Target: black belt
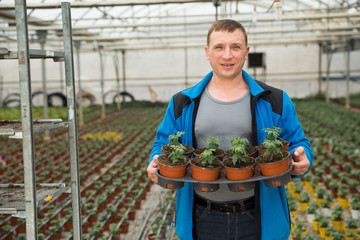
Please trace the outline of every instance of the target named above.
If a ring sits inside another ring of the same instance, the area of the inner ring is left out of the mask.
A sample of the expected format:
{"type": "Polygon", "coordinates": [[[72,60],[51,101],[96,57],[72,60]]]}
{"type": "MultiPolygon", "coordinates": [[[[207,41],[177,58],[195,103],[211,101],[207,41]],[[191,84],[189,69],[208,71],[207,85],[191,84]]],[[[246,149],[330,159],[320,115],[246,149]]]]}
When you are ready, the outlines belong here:
{"type": "Polygon", "coordinates": [[[195,196],[194,200],[196,205],[197,204],[206,207],[210,204],[210,209],[212,210],[216,210],[218,211],[231,213],[242,212],[242,213],[248,210],[256,208],[255,207],[255,201],[254,197],[249,198],[244,200],[240,200],[235,202],[226,202],[222,203],[210,201],[211,200],[206,200],[194,194],[195,196]]]}

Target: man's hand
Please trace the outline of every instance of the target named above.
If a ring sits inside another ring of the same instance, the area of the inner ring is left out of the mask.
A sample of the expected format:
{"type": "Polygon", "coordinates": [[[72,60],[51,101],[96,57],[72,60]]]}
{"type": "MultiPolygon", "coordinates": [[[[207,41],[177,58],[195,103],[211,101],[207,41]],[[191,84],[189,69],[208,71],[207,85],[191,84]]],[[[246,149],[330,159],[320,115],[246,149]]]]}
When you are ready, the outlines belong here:
{"type": "Polygon", "coordinates": [[[154,156],[150,164],[148,165],[147,170],[148,177],[155,183],[159,182],[158,181],[158,178],[155,172],[156,172],[156,169],[158,165],[157,160],[159,156],[160,155],[154,155],[154,156]]]}
{"type": "Polygon", "coordinates": [[[310,162],[307,157],[305,153],[305,151],[303,147],[299,147],[295,149],[292,155],[292,161],[293,169],[291,172],[292,175],[296,175],[296,176],[305,174],[308,170],[310,166],[310,162]]]}

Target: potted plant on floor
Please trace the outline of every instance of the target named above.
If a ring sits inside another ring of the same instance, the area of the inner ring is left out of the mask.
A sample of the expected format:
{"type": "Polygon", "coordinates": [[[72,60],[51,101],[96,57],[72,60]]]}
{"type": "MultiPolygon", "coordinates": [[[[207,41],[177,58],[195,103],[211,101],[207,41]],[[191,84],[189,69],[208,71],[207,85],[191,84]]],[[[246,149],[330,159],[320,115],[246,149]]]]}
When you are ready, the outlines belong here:
{"type": "Polygon", "coordinates": [[[357,228],[358,228],[357,224],[357,220],[355,219],[349,218],[351,219],[347,219],[345,223],[347,230],[354,231],[352,232],[357,232],[357,228]]]}
{"type": "Polygon", "coordinates": [[[293,194],[294,198],[295,198],[299,199],[301,195],[300,194],[302,193],[304,186],[304,184],[298,179],[294,179],[292,183],[293,183],[294,187],[294,190],[293,194]]]}
{"type": "Polygon", "coordinates": [[[352,199],[351,204],[351,215],[353,219],[359,219],[360,217],[360,203],[358,199],[357,198],[353,198],[355,199],[352,199]]]}
{"type": "Polygon", "coordinates": [[[314,231],[319,232],[319,223],[323,218],[324,220],[325,216],[321,214],[317,213],[316,212],[315,217],[313,221],[313,227],[314,231]]]}
{"type": "Polygon", "coordinates": [[[342,206],[343,209],[344,207],[344,209],[348,207],[348,201],[347,199],[348,189],[347,185],[343,184],[340,184],[339,188],[338,193],[337,199],[340,206],[342,206]]]}
{"type": "Polygon", "coordinates": [[[297,212],[296,203],[294,199],[293,198],[289,198],[288,200],[288,204],[289,210],[291,214],[295,221],[297,218],[297,212]]]}
{"type": "Polygon", "coordinates": [[[280,129],[275,127],[272,129],[264,129],[268,134],[261,146],[264,148],[260,148],[259,151],[261,155],[256,159],[256,162],[259,167],[263,176],[272,176],[281,174],[289,169],[289,162],[290,156],[289,152],[281,150],[282,145],[283,147],[282,139],[280,139],[279,134],[280,129]]]}
{"type": "Polygon", "coordinates": [[[161,150],[165,155],[168,154],[173,151],[173,147],[178,145],[182,145],[186,148],[185,151],[185,155],[190,158],[194,150],[195,149],[191,146],[185,145],[180,143],[179,140],[182,135],[186,133],[184,132],[180,132],[178,131],[177,133],[169,136],[168,138],[169,144],[165,145],[161,147],[161,150]]]}
{"type": "Polygon", "coordinates": [[[333,199],[333,196],[330,194],[326,194],[324,199],[323,200],[321,204],[321,210],[324,215],[330,217],[331,215],[331,207],[333,199]]]}
{"type": "Polygon", "coordinates": [[[325,195],[326,191],[326,189],[322,187],[320,187],[315,190],[316,198],[316,203],[320,205],[321,205],[325,195]]]}
{"type": "Polygon", "coordinates": [[[329,220],[326,219],[326,218],[322,218],[320,219],[318,224],[320,237],[323,239],[325,239],[326,228],[329,226],[329,220]]]}
{"type": "Polygon", "coordinates": [[[350,231],[348,231],[345,236],[345,239],[348,240],[355,240],[357,236],[355,233],[356,232],[350,231]]]}
{"type": "Polygon", "coordinates": [[[226,174],[227,179],[236,181],[243,180],[253,177],[255,172],[255,159],[248,155],[250,151],[251,147],[248,140],[245,138],[239,138],[231,139],[231,147],[228,152],[229,152],[229,157],[224,160],[223,164],[226,174]]]}
{"type": "Polygon", "coordinates": [[[168,154],[162,155],[158,157],[157,161],[159,164],[159,172],[162,176],[172,178],[180,178],[185,176],[186,174],[187,167],[189,162],[189,158],[185,155],[186,148],[184,145],[178,144],[179,145],[174,145],[171,147],[173,151],[168,154]]]}
{"type": "Polygon", "coordinates": [[[317,214],[318,209],[318,205],[315,203],[310,203],[308,207],[306,209],[307,215],[307,219],[308,223],[312,224],[315,218],[315,214],[317,214]]]}
{"type": "Polygon", "coordinates": [[[343,215],[343,210],[341,206],[340,205],[336,205],[333,209],[332,214],[331,213],[332,217],[333,226],[337,228],[342,231],[344,227],[342,223],[343,215]]]}
{"type": "Polygon", "coordinates": [[[194,157],[190,162],[191,169],[192,173],[192,178],[193,178],[200,181],[211,181],[216,180],[219,176],[222,165],[222,162],[218,159],[214,157],[213,153],[214,149],[205,149],[198,157],[194,157]]]}
{"type": "Polygon", "coordinates": [[[304,234],[306,230],[304,224],[300,221],[296,221],[294,224],[295,228],[293,232],[292,230],[292,234],[293,240],[300,240],[302,235],[304,234]]]}
{"type": "Polygon", "coordinates": [[[223,149],[219,148],[219,144],[216,142],[218,142],[222,139],[218,138],[210,137],[211,138],[207,138],[203,141],[206,143],[208,143],[208,147],[204,148],[198,148],[194,150],[194,156],[197,157],[205,150],[208,149],[215,150],[211,152],[213,153],[214,157],[220,159],[218,160],[222,160],[225,154],[225,152],[223,149]]]}
{"type": "Polygon", "coordinates": [[[309,206],[310,196],[309,197],[309,192],[303,192],[303,194],[302,192],[299,200],[300,210],[303,211],[309,206]]]}

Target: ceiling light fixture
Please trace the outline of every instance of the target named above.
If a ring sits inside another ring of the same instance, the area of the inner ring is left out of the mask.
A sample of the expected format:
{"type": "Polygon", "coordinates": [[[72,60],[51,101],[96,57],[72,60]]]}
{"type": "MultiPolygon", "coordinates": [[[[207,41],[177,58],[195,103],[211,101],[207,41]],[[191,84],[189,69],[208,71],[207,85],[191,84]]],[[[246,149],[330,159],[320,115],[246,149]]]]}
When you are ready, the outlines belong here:
{"type": "Polygon", "coordinates": [[[282,4],[281,0],[275,0],[274,3],[275,15],[275,19],[279,21],[280,20],[282,19],[282,4]]]}

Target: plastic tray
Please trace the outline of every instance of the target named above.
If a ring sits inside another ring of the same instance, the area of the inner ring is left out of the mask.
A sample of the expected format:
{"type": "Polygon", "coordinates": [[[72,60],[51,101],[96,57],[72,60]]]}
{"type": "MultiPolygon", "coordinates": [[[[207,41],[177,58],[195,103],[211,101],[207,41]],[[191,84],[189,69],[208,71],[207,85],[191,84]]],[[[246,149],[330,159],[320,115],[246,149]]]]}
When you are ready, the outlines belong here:
{"type": "Polygon", "coordinates": [[[251,178],[245,180],[239,181],[233,181],[226,178],[224,169],[221,170],[220,176],[217,180],[213,181],[202,181],[196,180],[191,177],[191,169],[189,165],[187,169],[187,173],[184,177],[180,178],[168,178],[163,176],[159,174],[159,169],[155,170],[158,177],[158,185],[164,188],[173,189],[178,189],[184,187],[184,182],[188,182],[192,183],[193,187],[196,191],[207,192],[213,192],[218,190],[220,184],[227,184],[230,191],[236,192],[240,192],[249,190],[255,187],[255,182],[262,180],[267,187],[276,187],[288,184],[292,179],[291,174],[292,166],[290,163],[290,168],[285,172],[281,174],[273,176],[265,176],[261,175],[260,171],[256,165],[255,171],[255,175],[251,178]]]}

